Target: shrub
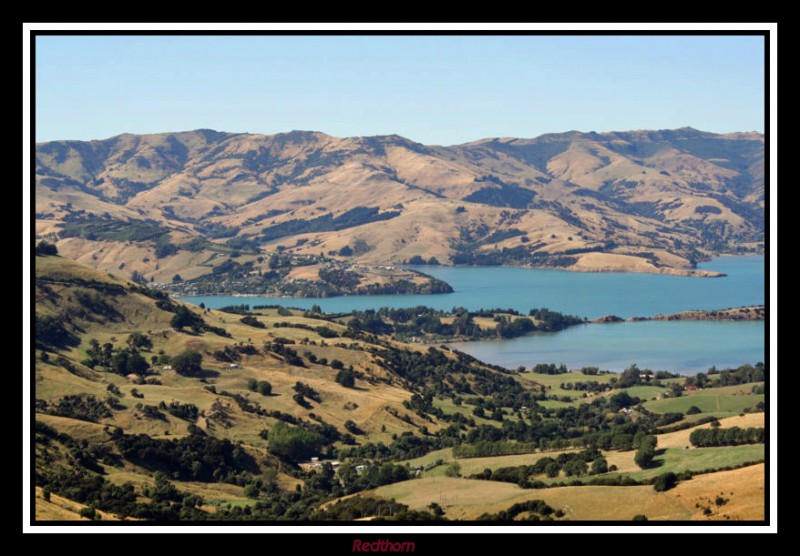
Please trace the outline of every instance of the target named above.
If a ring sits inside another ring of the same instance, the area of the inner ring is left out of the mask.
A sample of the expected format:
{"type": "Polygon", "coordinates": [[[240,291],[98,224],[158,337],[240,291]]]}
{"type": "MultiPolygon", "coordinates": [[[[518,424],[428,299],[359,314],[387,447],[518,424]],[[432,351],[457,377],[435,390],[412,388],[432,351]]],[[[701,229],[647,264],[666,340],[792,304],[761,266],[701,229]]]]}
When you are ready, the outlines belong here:
{"type": "Polygon", "coordinates": [[[88,506],[89,507],[82,508],[79,513],[80,517],[86,518],[90,520],[94,520],[99,519],[99,517],[94,507],[88,506]]]}
{"type": "Polygon", "coordinates": [[[448,477],[461,477],[461,465],[457,462],[451,462],[445,469],[445,475],[448,477]]]}
{"type": "Polygon", "coordinates": [[[347,420],[343,425],[345,429],[354,435],[363,435],[364,431],[352,420],[347,420]]]}
{"type": "Polygon", "coordinates": [[[36,256],[54,256],[58,254],[57,248],[55,245],[50,243],[45,240],[41,240],[36,246],[35,251],[36,256]]]}
{"type": "Polygon", "coordinates": [[[676,486],[677,482],[677,475],[672,472],[667,472],[657,476],[654,481],[654,488],[657,492],[661,492],[666,491],[676,486]]]}
{"type": "Polygon", "coordinates": [[[267,396],[271,395],[272,391],[272,386],[269,382],[265,381],[259,381],[257,385],[256,391],[263,396],[267,396]]]}
{"type": "Polygon", "coordinates": [[[130,347],[137,348],[146,349],[144,350],[152,349],[153,345],[152,340],[145,334],[138,332],[133,332],[127,338],[126,342],[130,347]]]}
{"type": "Polygon", "coordinates": [[[186,376],[190,376],[198,374],[201,370],[202,356],[199,352],[191,349],[187,349],[172,359],[172,367],[177,373],[186,376]]]}
{"type": "Polygon", "coordinates": [[[347,388],[351,388],[355,386],[355,376],[352,370],[346,369],[341,369],[337,374],[335,378],[336,382],[347,388]]]}

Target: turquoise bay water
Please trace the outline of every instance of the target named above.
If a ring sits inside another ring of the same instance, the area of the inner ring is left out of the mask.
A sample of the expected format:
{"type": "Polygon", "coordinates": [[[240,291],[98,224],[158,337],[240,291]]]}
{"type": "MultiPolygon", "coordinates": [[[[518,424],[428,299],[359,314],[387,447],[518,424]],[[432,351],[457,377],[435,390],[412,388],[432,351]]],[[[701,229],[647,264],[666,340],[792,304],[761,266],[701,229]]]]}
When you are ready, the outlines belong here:
{"type": "Polygon", "coordinates": [[[714,364],[719,368],[735,367],[745,363],[755,363],[764,360],[764,322],[660,321],[649,321],[575,326],[558,333],[538,334],[507,340],[453,343],[451,347],[470,354],[482,360],[513,369],[521,365],[529,367],[537,363],[564,363],[569,369],[578,369],[584,366],[598,366],[602,369],[621,371],[634,362],[641,368],[682,372],[692,374],[706,370],[714,364]]]}
{"type": "MultiPolygon", "coordinates": [[[[455,307],[478,308],[512,308],[524,313],[536,306],[589,318],[611,314],[626,317],[673,313],[693,309],[716,309],[764,303],[764,257],[724,257],[700,264],[699,268],[724,272],[727,276],[720,278],[700,278],[628,273],[579,273],[551,270],[492,267],[418,267],[422,271],[448,282],[456,290],[450,294],[422,295],[348,296],[333,298],[282,298],[227,296],[202,296],[182,298],[188,302],[214,308],[235,304],[272,304],[306,309],[318,303],[325,312],[343,312],[383,307],[409,307],[424,305],[445,310],[455,307]]],[[[596,364],[608,370],[622,370],[634,361],[641,367],[698,372],[714,364],[719,367],[764,361],[764,323],[681,322],[649,322],[581,326],[551,335],[538,334],[512,340],[462,343],[458,348],[488,362],[508,366],[529,365],[540,362],[566,363],[570,368],[596,364]]]]}
{"type": "Polygon", "coordinates": [[[346,312],[386,306],[396,308],[422,305],[445,310],[463,306],[471,310],[483,308],[511,308],[527,313],[530,308],[543,307],[592,319],[609,314],[627,317],[672,313],[692,309],[716,309],[764,303],[764,257],[726,257],[700,264],[699,268],[723,272],[729,275],[721,278],[702,278],[630,273],[582,273],[550,270],[497,267],[413,267],[449,283],[456,290],[451,294],[412,295],[347,296],[331,298],[293,298],[218,296],[199,296],[182,298],[192,304],[204,303],[211,308],[244,303],[252,305],[273,304],[306,309],[318,303],[324,312],[346,312]]]}

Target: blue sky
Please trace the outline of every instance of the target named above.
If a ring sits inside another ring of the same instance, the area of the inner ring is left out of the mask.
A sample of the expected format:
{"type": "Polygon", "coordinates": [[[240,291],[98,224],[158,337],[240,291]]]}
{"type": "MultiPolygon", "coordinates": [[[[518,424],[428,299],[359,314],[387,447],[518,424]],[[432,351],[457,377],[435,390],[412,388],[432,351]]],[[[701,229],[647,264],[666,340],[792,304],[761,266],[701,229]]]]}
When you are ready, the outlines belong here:
{"type": "Polygon", "coordinates": [[[36,140],[100,139],[123,133],[150,133],[208,128],[232,132],[273,133],[297,129],[321,131],[336,136],[398,134],[426,144],[454,144],[496,136],[533,137],[547,132],[678,128],[686,125],[712,132],[764,131],[764,54],[762,37],[686,36],[615,36],[247,36],[217,37],[56,36],[36,38],[36,140]]]}

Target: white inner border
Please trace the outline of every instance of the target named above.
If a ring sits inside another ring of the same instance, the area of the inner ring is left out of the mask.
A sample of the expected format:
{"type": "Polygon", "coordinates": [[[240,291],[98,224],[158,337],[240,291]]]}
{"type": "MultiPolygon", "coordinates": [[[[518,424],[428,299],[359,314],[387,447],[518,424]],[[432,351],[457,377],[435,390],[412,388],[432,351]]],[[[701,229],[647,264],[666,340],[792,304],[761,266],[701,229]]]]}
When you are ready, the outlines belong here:
{"type": "MultiPolygon", "coordinates": [[[[22,528],[24,533],[63,533],[67,532],[124,533],[328,533],[376,535],[436,533],[478,534],[485,533],[615,533],[619,532],[696,533],[728,533],[777,532],[778,517],[777,508],[777,393],[778,385],[777,360],[777,153],[777,23],[758,24],[754,23],[720,24],[675,23],[567,23],[551,24],[517,23],[422,24],[376,23],[325,24],[321,23],[203,23],[191,24],[137,23],[24,23],[23,30],[23,297],[23,408],[22,528]],[[770,216],[769,242],[770,289],[769,396],[769,493],[770,526],[607,526],[491,526],[471,527],[463,525],[449,526],[413,526],[395,525],[362,527],[353,525],[265,526],[208,526],[192,525],[156,526],[32,526],[30,522],[31,501],[30,496],[30,394],[32,373],[29,349],[30,343],[30,241],[29,232],[31,223],[30,156],[31,111],[30,100],[30,32],[35,30],[100,31],[331,31],[335,30],[368,31],[596,31],[608,32],[643,31],[748,31],[769,30],[770,70],[769,112],[770,150],[769,212],[770,216]]],[[[424,537],[417,537],[416,542],[424,549],[424,537]]]]}

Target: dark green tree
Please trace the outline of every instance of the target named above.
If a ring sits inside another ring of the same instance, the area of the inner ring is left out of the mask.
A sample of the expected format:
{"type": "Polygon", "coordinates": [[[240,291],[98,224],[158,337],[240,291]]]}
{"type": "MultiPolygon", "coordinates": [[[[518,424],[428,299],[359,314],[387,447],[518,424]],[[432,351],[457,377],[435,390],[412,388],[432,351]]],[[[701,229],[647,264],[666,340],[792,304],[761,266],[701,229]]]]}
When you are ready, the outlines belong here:
{"type": "Polygon", "coordinates": [[[655,449],[657,441],[656,437],[653,435],[646,435],[641,438],[639,442],[639,446],[633,460],[640,468],[645,469],[651,466],[655,455],[655,449]]]}
{"type": "Polygon", "coordinates": [[[46,241],[47,240],[42,240],[36,245],[35,252],[36,256],[54,256],[58,255],[57,247],[53,244],[46,241]]]}
{"type": "Polygon", "coordinates": [[[256,391],[263,396],[267,396],[271,395],[272,391],[272,386],[270,382],[264,381],[259,381],[256,388],[256,391]]]}
{"type": "Polygon", "coordinates": [[[170,321],[170,326],[178,330],[187,327],[192,328],[195,332],[199,331],[204,323],[202,318],[196,315],[190,310],[184,306],[179,306],[175,314],[170,321]]]}
{"type": "Polygon", "coordinates": [[[607,461],[604,457],[600,456],[593,461],[591,466],[590,473],[593,475],[605,473],[608,471],[608,466],[607,461]]]}
{"type": "Polygon", "coordinates": [[[657,476],[654,482],[654,489],[659,492],[665,491],[670,489],[677,485],[677,475],[672,472],[667,472],[657,476]]]}
{"type": "Polygon", "coordinates": [[[147,335],[140,332],[133,332],[127,338],[126,342],[130,347],[143,349],[147,350],[153,347],[152,341],[147,335]]]}
{"type": "Polygon", "coordinates": [[[355,376],[352,370],[346,369],[341,369],[337,374],[335,378],[336,382],[347,388],[351,388],[355,386],[355,376]]]}
{"type": "Polygon", "coordinates": [[[191,349],[187,349],[173,358],[172,359],[172,367],[177,373],[186,376],[192,376],[197,374],[201,371],[202,355],[196,351],[191,349]]]}

